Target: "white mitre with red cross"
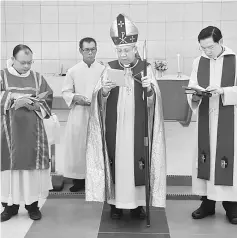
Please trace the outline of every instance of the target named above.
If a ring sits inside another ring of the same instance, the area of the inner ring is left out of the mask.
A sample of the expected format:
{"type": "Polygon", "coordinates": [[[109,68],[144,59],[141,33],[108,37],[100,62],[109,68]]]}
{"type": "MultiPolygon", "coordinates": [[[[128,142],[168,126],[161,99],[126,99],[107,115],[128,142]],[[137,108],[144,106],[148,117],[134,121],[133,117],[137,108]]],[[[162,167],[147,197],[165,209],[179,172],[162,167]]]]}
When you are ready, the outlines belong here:
{"type": "Polygon", "coordinates": [[[136,44],[138,39],[138,29],[135,25],[128,17],[123,14],[119,14],[116,19],[112,24],[111,28],[110,29],[110,35],[113,41],[116,46],[123,45],[127,45],[136,44]]]}

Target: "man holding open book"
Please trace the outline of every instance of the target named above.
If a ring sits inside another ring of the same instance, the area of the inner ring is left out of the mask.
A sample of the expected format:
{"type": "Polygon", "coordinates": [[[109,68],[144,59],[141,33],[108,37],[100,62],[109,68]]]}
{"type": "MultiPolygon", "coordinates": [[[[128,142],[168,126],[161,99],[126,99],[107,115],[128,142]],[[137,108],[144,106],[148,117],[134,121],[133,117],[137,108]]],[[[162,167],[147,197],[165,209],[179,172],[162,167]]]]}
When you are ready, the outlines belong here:
{"type": "Polygon", "coordinates": [[[4,210],[1,214],[1,222],[7,221],[13,216],[18,214],[20,203],[24,203],[29,216],[33,220],[37,220],[41,219],[41,213],[39,209],[40,202],[48,196],[49,191],[52,187],[50,174],[49,153],[48,138],[44,126],[43,119],[50,119],[53,97],[53,92],[42,75],[37,72],[32,71],[31,68],[33,61],[33,52],[28,46],[20,44],[15,47],[7,69],[1,70],[1,167],[1,200],[4,210]]]}
{"type": "Polygon", "coordinates": [[[150,180],[151,194],[151,206],[164,207],[166,199],[166,160],[163,115],[161,97],[159,89],[150,65],[147,66],[147,76],[143,78],[144,63],[140,58],[136,57],[137,53],[136,43],[138,38],[138,30],[131,20],[122,14],[119,14],[111,26],[110,33],[112,39],[116,47],[118,59],[110,62],[104,71],[100,81],[94,92],[91,105],[91,114],[88,129],[86,186],[86,201],[107,201],[111,206],[111,219],[120,219],[123,214],[123,209],[130,209],[132,218],[144,219],[146,214],[142,207],[146,205],[145,180],[145,172],[144,167],[145,161],[144,142],[145,106],[148,107],[149,121],[150,162],[151,168],[150,180]],[[147,94],[148,102],[146,106],[144,100],[143,88],[147,88],[147,94]]]}
{"type": "Polygon", "coordinates": [[[228,220],[233,224],[237,224],[237,84],[236,79],[237,65],[236,54],[228,48],[222,45],[222,36],[221,31],[216,27],[210,26],[199,32],[198,41],[203,52],[202,55],[194,60],[192,73],[189,86],[193,91],[188,97],[189,104],[193,111],[197,111],[198,119],[197,141],[193,165],[193,192],[198,195],[202,196],[202,203],[200,207],[191,214],[194,219],[201,219],[215,214],[215,205],[216,201],[222,201],[228,220]]]}

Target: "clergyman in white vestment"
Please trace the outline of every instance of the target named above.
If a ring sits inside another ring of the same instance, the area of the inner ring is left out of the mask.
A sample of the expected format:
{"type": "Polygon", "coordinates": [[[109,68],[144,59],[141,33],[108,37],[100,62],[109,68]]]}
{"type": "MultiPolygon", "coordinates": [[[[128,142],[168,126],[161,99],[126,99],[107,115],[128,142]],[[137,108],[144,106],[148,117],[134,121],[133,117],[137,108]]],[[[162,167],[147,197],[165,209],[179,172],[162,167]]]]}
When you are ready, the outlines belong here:
{"type": "Polygon", "coordinates": [[[83,59],[77,64],[68,70],[62,89],[62,95],[66,103],[70,109],[70,111],[65,131],[64,163],[64,169],[63,173],[64,177],[73,178],[74,185],[70,188],[70,192],[77,192],[85,187],[86,146],[87,136],[87,128],[90,110],[90,104],[94,88],[99,80],[103,70],[104,70],[104,66],[95,59],[97,51],[97,42],[92,38],[84,38],[79,42],[80,49],[83,59]]]}
{"type": "Polygon", "coordinates": [[[232,224],[237,224],[237,85],[236,79],[237,65],[236,54],[231,50],[222,44],[222,36],[221,32],[217,27],[209,26],[201,31],[198,37],[198,41],[203,52],[202,55],[194,60],[192,72],[189,87],[195,87],[201,90],[206,90],[210,97],[198,95],[188,95],[188,100],[192,110],[198,114],[197,129],[197,143],[194,151],[193,164],[193,192],[198,195],[202,196],[202,203],[200,207],[191,214],[194,219],[201,219],[215,214],[215,205],[216,201],[221,201],[226,212],[226,216],[232,224]]]}
{"type": "Polygon", "coordinates": [[[164,130],[161,95],[150,64],[146,64],[147,70],[147,76],[143,78],[143,74],[145,62],[135,56],[138,53],[136,44],[138,36],[138,30],[134,23],[126,16],[119,14],[113,23],[110,30],[111,37],[116,47],[118,58],[119,59],[109,62],[93,94],[91,108],[91,113],[89,122],[87,151],[86,198],[87,201],[107,201],[111,206],[111,219],[120,219],[123,213],[123,209],[130,209],[131,216],[141,219],[144,219],[146,215],[143,208],[146,204],[144,159],[144,135],[145,105],[148,110],[148,119],[150,140],[151,168],[150,180],[151,190],[150,194],[151,200],[151,206],[161,207],[165,207],[166,197],[166,160],[164,130]],[[145,104],[143,95],[144,87],[147,91],[148,100],[147,105],[145,104]]]}

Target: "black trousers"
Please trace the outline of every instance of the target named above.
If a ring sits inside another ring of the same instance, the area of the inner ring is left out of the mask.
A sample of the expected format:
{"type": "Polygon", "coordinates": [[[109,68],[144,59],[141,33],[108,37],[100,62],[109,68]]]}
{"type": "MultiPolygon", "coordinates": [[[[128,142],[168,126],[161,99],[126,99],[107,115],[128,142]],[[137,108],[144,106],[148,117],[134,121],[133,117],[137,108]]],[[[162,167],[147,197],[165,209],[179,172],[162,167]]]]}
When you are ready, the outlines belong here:
{"type": "MultiPolygon", "coordinates": [[[[237,202],[225,201],[223,201],[222,204],[225,210],[229,212],[236,212],[237,214],[237,202]]],[[[213,203],[211,204],[215,205],[216,201],[211,200],[207,199],[207,196],[202,196],[201,200],[205,202],[206,201],[208,201],[208,203],[213,203]]]]}
{"type": "Polygon", "coordinates": [[[79,185],[77,186],[84,185],[85,185],[85,179],[73,179],[72,182],[73,180],[73,185],[79,185]]]}

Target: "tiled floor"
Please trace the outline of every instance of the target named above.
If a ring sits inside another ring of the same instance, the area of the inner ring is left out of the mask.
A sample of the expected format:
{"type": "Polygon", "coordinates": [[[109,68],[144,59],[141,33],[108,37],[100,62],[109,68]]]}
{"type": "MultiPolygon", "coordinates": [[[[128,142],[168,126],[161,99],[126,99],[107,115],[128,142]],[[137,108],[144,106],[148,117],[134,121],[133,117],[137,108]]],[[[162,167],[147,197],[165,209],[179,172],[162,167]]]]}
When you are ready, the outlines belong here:
{"type": "Polygon", "coordinates": [[[71,238],[75,237],[86,238],[96,238],[98,233],[102,209],[102,203],[88,203],[81,199],[48,199],[42,209],[43,219],[39,222],[34,222],[31,228],[25,237],[28,238],[71,238]]]}
{"type": "Polygon", "coordinates": [[[145,221],[132,221],[127,213],[120,222],[111,221],[109,217],[109,210],[108,206],[103,207],[102,203],[89,203],[77,198],[78,199],[48,199],[44,204],[41,210],[43,215],[42,220],[33,222],[29,219],[26,212],[22,207],[19,215],[6,222],[1,223],[2,233],[2,238],[92,238],[180,238],[235,238],[237,233],[237,226],[229,224],[227,220],[223,209],[220,203],[217,202],[216,215],[202,220],[193,220],[190,213],[199,206],[200,201],[193,201],[187,200],[183,201],[177,200],[168,200],[166,210],[151,208],[151,227],[147,229],[145,221]]]}
{"type": "MultiPolygon", "coordinates": [[[[27,212],[24,207],[24,205],[22,206],[20,206],[19,212],[17,216],[12,217],[11,220],[7,221],[8,222],[1,223],[1,238],[21,238],[25,237],[25,236],[33,223],[33,222],[29,217],[27,212]]],[[[45,201],[43,201],[41,205],[44,205],[45,201]]],[[[3,209],[1,206],[1,211],[2,213],[3,209]]]]}
{"type": "Polygon", "coordinates": [[[222,207],[221,203],[217,203],[216,210],[216,215],[200,220],[193,220],[191,217],[191,212],[198,208],[200,201],[190,201],[186,200],[180,201],[173,201],[169,200],[171,201],[167,201],[167,205],[166,212],[171,238],[228,238],[232,238],[236,237],[237,231],[237,226],[229,223],[226,218],[224,210],[222,207]]]}
{"type": "Polygon", "coordinates": [[[104,205],[101,220],[98,237],[101,238],[105,238],[103,237],[110,238],[115,236],[119,238],[128,237],[133,234],[134,236],[136,235],[139,237],[148,237],[152,236],[158,238],[170,238],[169,234],[169,230],[166,217],[165,210],[157,208],[151,208],[150,211],[151,225],[148,229],[146,225],[146,220],[133,219],[131,218],[129,210],[124,210],[122,219],[118,221],[114,221],[110,219],[110,209],[109,205],[104,205]]]}

